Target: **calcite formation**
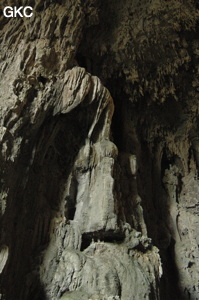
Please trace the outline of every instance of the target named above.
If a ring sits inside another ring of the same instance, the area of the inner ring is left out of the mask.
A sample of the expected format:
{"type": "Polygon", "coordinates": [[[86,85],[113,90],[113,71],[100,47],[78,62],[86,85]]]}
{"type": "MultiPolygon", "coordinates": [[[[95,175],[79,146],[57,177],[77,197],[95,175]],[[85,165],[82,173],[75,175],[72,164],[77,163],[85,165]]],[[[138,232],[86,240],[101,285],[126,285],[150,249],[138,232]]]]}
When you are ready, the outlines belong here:
{"type": "Polygon", "coordinates": [[[32,0],[28,1],[2,1],[0,18],[0,222],[0,299],[5,300],[163,300],[199,299],[199,255],[198,251],[199,205],[199,121],[198,117],[199,103],[199,7],[197,1],[122,0],[65,0],[32,0]],[[5,18],[1,11],[7,5],[32,5],[34,14],[31,18],[5,18]]]}

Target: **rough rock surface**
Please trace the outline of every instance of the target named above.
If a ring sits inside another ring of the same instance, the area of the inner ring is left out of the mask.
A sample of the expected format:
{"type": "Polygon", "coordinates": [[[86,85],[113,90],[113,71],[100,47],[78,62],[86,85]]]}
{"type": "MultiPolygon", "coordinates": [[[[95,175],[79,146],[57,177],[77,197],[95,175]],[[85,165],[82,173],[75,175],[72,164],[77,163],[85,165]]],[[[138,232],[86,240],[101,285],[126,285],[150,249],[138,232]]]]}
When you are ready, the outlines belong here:
{"type": "Polygon", "coordinates": [[[33,5],[35,14],[31,19],[21,18],[6,19],[1,12],[0,19],[0,233],[0,299],[5,300],[130,300],[155,299],[168,300],[199,299],[199,239],[199,121],[198,117],[199,103],[199,9],[198,1],[128,0],[73,0],[1,1],[1,9],[6,5],[33,5]]]}

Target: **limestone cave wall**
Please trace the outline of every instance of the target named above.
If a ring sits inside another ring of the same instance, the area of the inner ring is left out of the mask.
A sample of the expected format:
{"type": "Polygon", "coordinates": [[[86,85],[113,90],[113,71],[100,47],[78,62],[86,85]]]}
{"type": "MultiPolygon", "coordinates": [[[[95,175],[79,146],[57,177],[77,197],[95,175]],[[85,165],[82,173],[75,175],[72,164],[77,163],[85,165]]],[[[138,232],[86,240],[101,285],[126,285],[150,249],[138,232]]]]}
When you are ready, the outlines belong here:
{"type": "Polygon", "coordinates": [[[196,0],[58,0],[44,0],[16,1],[2,0],[0,6],[0,207],[0,299],[5,300],[159,300],[199,300],[199,237],[199,117],[199,6],[196,0]],[[31,5],[35,10],[32,18],[5,18],[1,12],[6,5],[31,5]]]}

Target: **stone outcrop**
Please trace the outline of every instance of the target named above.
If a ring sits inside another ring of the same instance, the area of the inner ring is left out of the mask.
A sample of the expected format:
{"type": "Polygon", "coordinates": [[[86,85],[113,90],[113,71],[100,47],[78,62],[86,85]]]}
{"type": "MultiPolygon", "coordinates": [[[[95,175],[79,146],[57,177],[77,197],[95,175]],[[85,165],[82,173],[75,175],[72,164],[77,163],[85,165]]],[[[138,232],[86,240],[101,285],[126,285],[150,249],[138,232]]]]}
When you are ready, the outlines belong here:
{"type": "Polygon", "coordinates": [[[79,300],[126,300],[137,299],[164,300],[199,299],[198,255],[199,199],[199,143],[198,130],[199,57],[198,34],[199,14],[197,1],[163,1],[111,0],[73,1],[34,0],[30,1],[2,1],[1,8],[7,5],[33,5],[35,15],[29,19],[23,18],[8,19],[0,14],[0,181],[0,299],[5,300],[79,300]]]}

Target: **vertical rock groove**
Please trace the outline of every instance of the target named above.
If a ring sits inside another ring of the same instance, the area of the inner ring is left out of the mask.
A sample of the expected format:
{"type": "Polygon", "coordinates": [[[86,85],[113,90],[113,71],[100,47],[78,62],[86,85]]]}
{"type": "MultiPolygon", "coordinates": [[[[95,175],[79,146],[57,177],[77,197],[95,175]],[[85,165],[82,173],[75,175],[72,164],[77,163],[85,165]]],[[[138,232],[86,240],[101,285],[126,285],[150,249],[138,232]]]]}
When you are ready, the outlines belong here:
{"type": "Polygon", "coordinates": [[[80,0],[52,1],[31,0],[26,1],[2,1],[0,20],[0,212],[0,299],[5,300],[133,300],[164,300],[199,299],[198,257],[199,143],[198,100],[199,84],[199,35],[198,31],[199,17],[198,4],[195,0],[179,1],[100,0],[84,1],[80,0]],[[32,18],[5,18],[1,12],[5,5],[31,5],[35,10],[32,18]]]}

